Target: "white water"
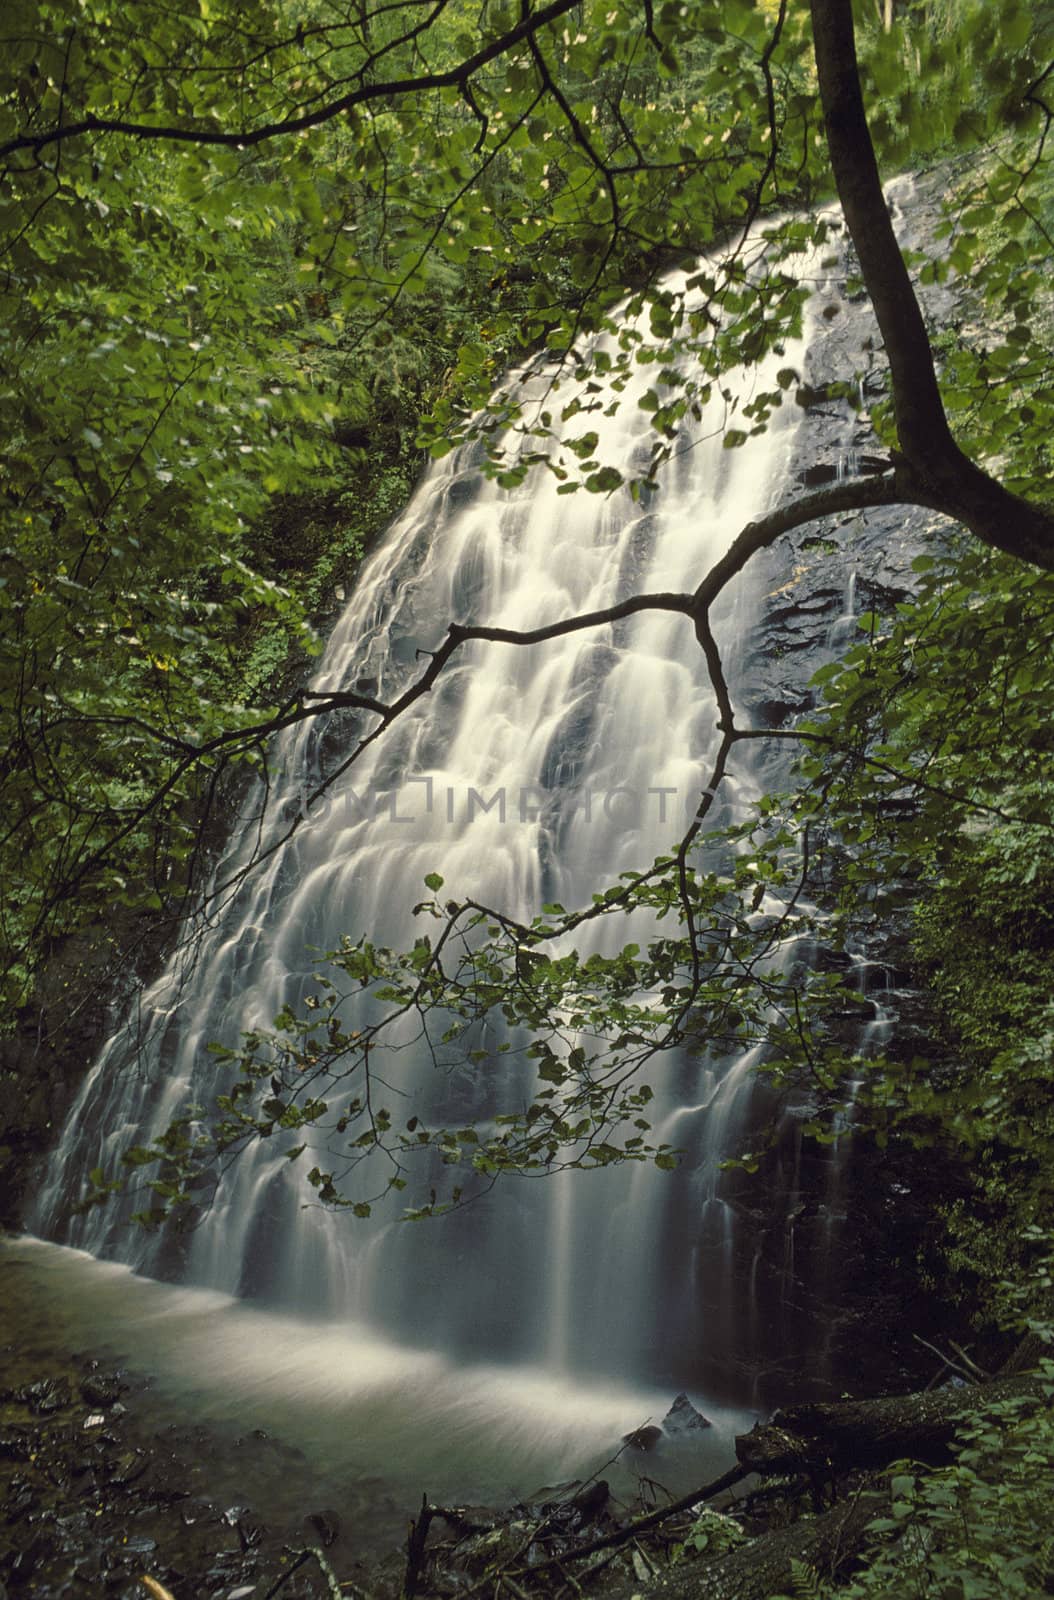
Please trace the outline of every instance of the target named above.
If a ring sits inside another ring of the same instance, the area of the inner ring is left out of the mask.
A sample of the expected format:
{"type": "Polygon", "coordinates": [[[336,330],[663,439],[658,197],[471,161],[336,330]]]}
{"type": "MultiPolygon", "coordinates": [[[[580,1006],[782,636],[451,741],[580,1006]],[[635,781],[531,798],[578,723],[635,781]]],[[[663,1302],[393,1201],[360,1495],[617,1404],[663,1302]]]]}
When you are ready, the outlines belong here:
{"type": "MultiPolygon", "coordinates": [[[[746,1142],[755,1090],[748,1059],[719,1065],[670,1059],[657,1071],[653,1126],[687,1155],[674,1179],[645,1167],[540,1180],[503,1180],[493,1193],[443,1221],[408,1227],[383,1214],[366,1224],[315,1207],[280,1149],[263,1141],[229,1167],[201,1224],[182,1240],[154,1239],[110,1207],[71,1217],[70,1208],[92,1168],[113,1169],[128,1143],[148,1143],[191,1104],[209,1104],[220,1083],[209,1041],[232,1043],[314,988],[311,975],[344,934],[405,947],[420,930],[409,914],[427,872],[439,870],[455,898],[476,897],[522,917],[552,899],[570,906],[672,845],[695,810],[715,744],[715,705],[701,653],[686,618],[655,613],[527,649],[486,642],[463,649],[438,684],[364,758],[295,835],[256,869],[202,936],[192,964],[177,956],[100,1055],[73,1109],[31,1225],[36,1231],[159,1275],[310,1319],[313,1358],[330,1368],[391,1360],[395,1391],[456,1362],[463,1398],[497,1380],[561,1408],[584,1372],[634,1384],[688,1383],[739,1367],[780,1342],[779,1312],[757,1294],[758,1232],[743,1221],[742,1180],[719,1169],[746,1142]],[[541,791],[554,809],[540,816],[532,809],[541,791]],[[500,789],[506,808],[480,806],[500,789]]],[[[451,618],[524,630],[607,605],[635,591],[692,590],[744,524],[787,495],[800,411],[787,406],[741,450],[722,449],[723,401],[682,437],[658,495],[643,509],[626,494],[559,496],[546,474],[509,493],[481,481],[468,447],[435,466],[364,571],[312,684],[315,689],[355,686],[390,702],[420,669],[417,652],[436,648],[451,618]]],[[[370,719],[345,715],[288,732],[273,755],[283,784],[258,828],[254,795],[219,873],[223,881],[283,834],[302,794],[351,747],[370,719]]],[[[392,1066],[395,1116],[419,1112],[467,1122],[530,1097],[524,1064],[481,1086],[477,1067],[440,1077],[410,1052],[392,1066]]],[[[592,415],[600,459],[631,473],[642,467],[640,414],[630,393],[614,418],[592,415]]],[[[716,619],[730,680],[757,606],[748,570],[716,619]]],[[[727,378],[740,403],[803,353],[793,350],[727,378]]],[[[305,1350],[274,1313],[272,1348],[305,1350]]],[[[237,1309],[226,1300],[218,1325],[235,1326],[237,1309]]]]}

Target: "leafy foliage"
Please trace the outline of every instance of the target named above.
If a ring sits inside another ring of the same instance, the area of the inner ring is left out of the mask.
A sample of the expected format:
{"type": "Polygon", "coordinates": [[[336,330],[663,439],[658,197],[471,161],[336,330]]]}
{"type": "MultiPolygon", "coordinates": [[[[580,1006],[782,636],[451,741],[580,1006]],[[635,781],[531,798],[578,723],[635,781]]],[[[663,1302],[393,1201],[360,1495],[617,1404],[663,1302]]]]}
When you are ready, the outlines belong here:
{"type": "Polygon", "coordinates": [[[872,1597],[954,1595],[967,1600],[1000,1600],[1004,1596],[1031,1596],[1048,1592],[1054,1570],[1054,1551],[1046,1508],[1054,1482],[1054,1426],[1049,1405],[1054,1393],[1054,1364],[1045,1363],[1046,1401],[1005,1400],[985,1408],[959,1438],[954,1465],[932,1472],[910,1461],[895,1466],[890,1479],[891,1511],[872,1522],[872,1532],[882,1536],[882,1545],[862,1574],[846,1586],[817,1585],[805,1592],[854,1600],[868,1600],[872,1597]]]}
{"type": "MultiPolygon", "coordinates": [[[[478,432],[503,483],[540,464],[568,491],[611,492],[622,479],[592,448],[598,381],[644,410],[654,442],[641,482],[654,481],[681,418],[701,405],[728,365],[778,347],[800,324],[802,293],[780,265],[786,252],[823,242],[824,222],[781,225],[759,259],[748,226],[761,212],[811,199],[828,184],[804,9],[731,0],[706,8],[553,4],[518,17],[498,2],[473,12],[459,0],[348,11],[319,0],[306,11],[275,0],[252,14],[226,0],[141,17],[107,1],[17,0],[9,7],[0,102],[0,155],[5,163],[2,427],[6,435],[3,565],[5,794],[12,859],[0,871],[8,998],[17,1000],[47,943],[148,877],[151,899],[176,905],[191,886],[196,858],[188,821],[229,759],[256,761],[274,713],[274,673],[313,649],[305,612],[341,546],[312,535],[316,588],[268,554],[269,506],[295,503],[309,478],[324,519],[341,516],[353,552],[376,531],[385,495],[411,478],[416,427],[436,454],[478,432]],[[527,416],[494,382],[511,357],[542,346],[563,359],[546,406],[527,416]],[[655,289],[657,271],[708,250],[712,263],[676,288],[655,289]],[[516,421],[531,444],[512,462],[496,441],[516,421]],[[578,439],[557,445],[555,416],[584,419],[578,439]],[[677,358],[689,348],[703,367],[687,381],[677,358]],[[586,336],[609,334],[587,357],[586,336]]],[[[957,0],[865,45],[886,145],[905,116],[917,150],[948,138],[943,107],[970,104],[952,132],[975,140],[1008,123],[1030,134],[1041,115],[1045,24],[1016,3],[999,21],[971,0],[957,0]],[[922,122],[902,94],[904,51],[924,62],[934,85],[922,122]]],[[[1019,447],[1016,483],[1040,484],[1051,410],[1040,332],[1029,327],[1042,170],[1038,155],[970,204],[952,250],[958,270],[977,268],[1009,318],[1004,346],[981,354],[967,341],[948,364],[980,449],[1019,447]]],[[[786,395],[782,385],[727,421],[728,446],[759,430],[786,395]]]]}

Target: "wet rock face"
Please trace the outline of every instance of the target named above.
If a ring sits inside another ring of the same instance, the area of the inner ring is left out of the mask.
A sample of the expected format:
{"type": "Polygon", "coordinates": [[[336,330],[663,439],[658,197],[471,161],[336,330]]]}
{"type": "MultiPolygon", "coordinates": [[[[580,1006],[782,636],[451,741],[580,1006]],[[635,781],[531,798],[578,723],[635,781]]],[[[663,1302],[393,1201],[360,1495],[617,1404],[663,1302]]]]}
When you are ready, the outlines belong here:
{"type": "MultiPolygon", "coordinates": [[[[824,1394],[824,1385],[859,1388],[862,1373],[877,1387],[915,1382],[919,1369],[912,1329],[940,1337],[942,1309],[926,1299],[914,1271],[940,1197],[940,1171],[911,1184],[905,1158],[881,1153],[862,1138],[832,1195],[828,1159],[805,1143],[773,1153],[759,1175],[755,1199],[758,1251],[753,1271],[782,1285],[780,1304],[813,1307],[775,1341],[771,1367],[749,1373],[759,1399],[777,1402],[789,1392],[824,1394]],[[780,1356],[778,1346],[805,1352],[801,1359],[780,1356]],[[798,1185],[799,1199],[787,1205],[788,1186],[798,1185]],[[837,1228],[837,1261],[830,1253],[837,1228]]],[[[913,561],[940,548],[950,524],[924,508],[898,507],[828,517],[784,537],[751,564],[762,598],[748,631],[724,643],[741,726],[787,733],[823,700],[812,676],[862,637],[858,618],[866,612],[889,617],[917,588],[913,561]]],[[[846,292],[855,267],[849,251],[821,295],[822,334],[808,351],[795,398],[802,411],[795,437],[795,475],[802,490],[888,469],[888,458],[871,425],[870,407],[887,393],[887,368],[870,305],[846,292]]],[[[844,1044],[857,1047],[861,1025],[881,1030],[881,1048],[893,1061],[924,1057],[940,1076],[942,1058],[929,999],[910,984],[910,913],[881,913],[866,926],[865,944],[853,954],[820,948],[813,956],[830,971],[862,959],[871,974],[858,1006],[831,1024],[844,1044]]],[[[944,172],[918,180],[914,195],[894,185],[894,214],[908,245],[933,252],[939,199],[949,180],[944,172]]],[[[758,790],[788,788],[789,740],[753,744],[754,777],[758,790]]],[[[924,290],[925,310],[938,328],[961,316],[966,287],[924,290]]]]}
{"type": "MultiPolygon", "coordinates": [[[[919,508],[899,507],[829,517],[788,535],[753,560],[752,571],[761,576],[765,602],[748,639],[738,695],[745,724],[779,730],[817,704],[810,678],[857,636],[855,617],[866,611],[888,612],[911,596],[916,584],[911,564],[919,554],[931,552],[947,527],[947,521],[919,508]]],[[[843,260],[819,295],[822,333],[809,347],[795,398],[803,413],[795,440],[796,474],[800,487],[811,490],[846,478],[875,475],[890,469],[890,459],[872,427],[869,405],[886,395],[888,367],[869,301],[848,296],[847,283],[858,274],[851,249],[843,246],[843,260]]],[[[892,186],[891,207],[901,236],[912,248],[934,251],[939,202],[949,180],[944,170],[921,177],[910,191],[902,179],[892,186]]],[[[960,311],[955,285],[924,289],[924,308],[934,325],[948,324],[960,311]]]]}

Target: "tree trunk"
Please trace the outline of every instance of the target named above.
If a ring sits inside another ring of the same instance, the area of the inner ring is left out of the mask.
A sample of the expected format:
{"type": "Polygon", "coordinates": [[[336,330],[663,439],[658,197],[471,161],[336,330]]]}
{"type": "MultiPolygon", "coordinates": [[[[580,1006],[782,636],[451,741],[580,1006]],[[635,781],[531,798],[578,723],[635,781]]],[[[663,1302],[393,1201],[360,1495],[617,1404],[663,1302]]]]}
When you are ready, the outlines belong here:
{"type": "Polygon", "coordinates": [[[770,1423],[761,1423],[734,1441],[739,1464],[765,1476],[882,1467],[903,1456],[934,1465],[950,1460],[950,1446],[957,1432],[975,1415],[993,1402],[1023,1395],[1043,1399],[1043,1381],[1038,1376],[1003,1376],[979,1387],[949,1388],[873,1400],[810,1404],[776,1412],[770,1423]]]}
{"type": "Polygon", "coordinates": [[[963,523],[984,542],[1048,570],[1054,570],[1054,512],[1013,495],[966,456],[952,437],[939,391],[927,329],[889,217],[866,116],[856,54],[851,0],[811,0],[815,57],[827,142],[838,195],[889,358],[895,417],[904,466],[900,476],[906,495],[963,523]]]}

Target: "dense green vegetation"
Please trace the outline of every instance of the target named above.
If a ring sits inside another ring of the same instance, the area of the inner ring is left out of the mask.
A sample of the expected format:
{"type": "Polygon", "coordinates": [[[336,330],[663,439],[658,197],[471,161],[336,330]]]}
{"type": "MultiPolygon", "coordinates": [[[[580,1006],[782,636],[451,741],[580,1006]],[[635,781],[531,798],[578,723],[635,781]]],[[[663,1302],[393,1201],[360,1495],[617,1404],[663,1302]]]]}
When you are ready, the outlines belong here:
{"type": "MultiPolygon", "coordinates": [[[[0,702],[0,965],[10,1007],[26,1007],[48,958],[111,905],[176,912],[202,876],[202,819],[219,785],[266,761],[269,733],[322,707],[300,699],[317,635],[362,551],[408,493],[422,454],[480,435],[500,482],[548,471],[567,493],[608,493],[622,482],[588,427],[589,385],[646,364],[656,376],[643,402],[653,453],[635,493],[661,473],[677,424],[735,362],[771,351],[799,325],[803,295],[780,271],[781,254],[826,232],[807,209],[864,170],[869,150],[831,112],[839,85],[818,80],[808,7],[736,0],[706,6],[421,4],[351,8],[212,0],[160,9],[99,0],[11,0],[5,13],[0,105],[3,239],[0,702]],[[542,346],[565,358],[552,417],[527,422],[497,385],[511,357],[542,346]],[[706,251],[700,306],[656,286],[661,270],[706,251]],[[793,208],[798,219],[773,225],[764,266],[747,268],[747,229],[793,208]],[[589,357],[586,335],[623,329],[615,356],[589,357]],[[628,288],[650,332],[611,321],[628,288]],[[496,441],[518,420],[528,435],[516,461],[496,441]],[[700,360],[690,381],[676,365],[688,349],[700,360]]],[[[769,1040],[766,1069],[778,1084],[812,1083],[820,1140],[860,1064],[831,1022],[853,1002],[832,973],[760,977],[765,951],[815,921],[796,893],[806,881],[832,941],[908,904],[914,965],[939,1018],[933,1059],[869,1062],[859,1121],[870,1138],[938,1151],[958,1176],[941,1249],[949,1293],[982,1325],[1046,1328],[1050,1305],[1054,947],[1051,734],[1054,535],[1050,140],[1054,23],[1043,6],[936,3],[858,8],[862,81],[882,170],[956,150],[973,161],[949,199],[946,253],[911,264],[922,280],[969,279],[972,315],[933,337],[940,388],[891,268],[873,199],[846,199],[865,288],[876,301],[891,362],[888,395],[873,410],[891,472],[801,502],[780,525],[745,531],[724,567],[672,607],[694,616],[723,721],[715,787],[738,738],[707,613],[721,584],[782,529],[872,504],[922,503],[950,519],[910,603],[864,621],[859,642],[822,676],[823,707],[800,727],[799,788],[767,799],[731,841],[707,835],[707,804],[670,855],[577,908],[542,907],[530,925],[446,898],[458,888],[428,879],[421,941],[404,954],[357,942],[338,953],[312,1012],[220,1049],[242,1071],[207,1138],[182,1125],[132,1164],[167,1163],[154,1199],[179,1206],[186,1169],[205,1152],[339,1115],[355,1150],[393,1149],[392,1185],[403,1188],[413,1150],[437,1145],[456,1175],[677,1157],[652,1141],[641,1069],[665,1049],[769,1040]],[[364,1088],[386,1021],[364,1038],[329,1022],[344,983],[435,1020],[440,1050],[492,1012],[529,1031],[540,1085],[532,1106],[494,1131],[393,1126],[364,1088]],[[552,939],[639,905],[667,914],[667,936],[603,959],[550,954],[552,939]],[[758,933],[761,891],[783,898],[786,915],[758,933]],[[994,477],[963,476],[943,416],[967,459],[994,477]],[[565,1052],[569,1025],[594,1043],[565,1052]]],[[[922,1594],[1035,1593],[1050,1552],[1032,1537],[1027,1471],[1052,1453],[1048,1422],[1015,1415],[978,1432],[949,1478],[903,1480],[892,1520],[931,1530],[906,1548],[922,1594]],[[1013,1540],[1024,1574],[1017,1589],[990,1576],[1013,1540]],[[978,1537],[958,1547],[965,1506],[978,1537]]],[[[321,1200],[364,1213],[374,1196],[342,1191],[316,1166],[308,1178],[321,1200]]],[[[761,394],[724,440],[733,449],[787,397],[761,394]]],[[[879,1565],[852,1593],[914,1592],[879,1565]]],[[[814,4],[816,43],[846,9],[814,4]]]]}

